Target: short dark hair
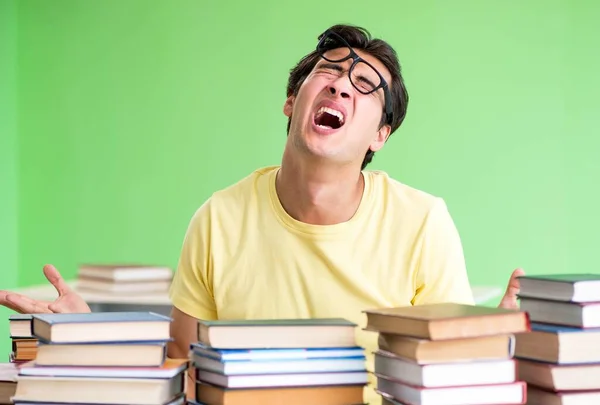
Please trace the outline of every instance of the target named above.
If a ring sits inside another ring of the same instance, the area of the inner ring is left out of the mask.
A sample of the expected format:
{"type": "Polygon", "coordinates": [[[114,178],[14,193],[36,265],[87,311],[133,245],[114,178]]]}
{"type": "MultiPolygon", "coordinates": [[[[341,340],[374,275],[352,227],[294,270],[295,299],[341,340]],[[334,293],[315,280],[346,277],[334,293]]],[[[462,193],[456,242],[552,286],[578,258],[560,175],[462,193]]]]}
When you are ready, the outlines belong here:
{"type": "MultiPolygon", "coordinates": [[[[408,100],[408,95],[401,72],[400,64],[395,50],[386,42],[380,39],[372,38],[371,34],[366,29],[356,26],[339,24],[328,28],[342,37],[352,48],[361,50],[376,58],[389,70],[391,77],[390,87],[393,116],[391,127],[390,136],[400,126],[406,115],[408,100]]],[[[290,72],[287,87],[287,97],[297,94],[301,85],[316,65],[320,57],[316,50],[302,58],[290,72]]],[[[369,149],[366,153],[360,170],[365,168],[372,160],[375,152],[369,149]]],[[[383,111],[380,126],[385,125],[386,117],[383,111]]],[[[288,119],[287,130],[290,130],[291,119],[288,119]]]]}

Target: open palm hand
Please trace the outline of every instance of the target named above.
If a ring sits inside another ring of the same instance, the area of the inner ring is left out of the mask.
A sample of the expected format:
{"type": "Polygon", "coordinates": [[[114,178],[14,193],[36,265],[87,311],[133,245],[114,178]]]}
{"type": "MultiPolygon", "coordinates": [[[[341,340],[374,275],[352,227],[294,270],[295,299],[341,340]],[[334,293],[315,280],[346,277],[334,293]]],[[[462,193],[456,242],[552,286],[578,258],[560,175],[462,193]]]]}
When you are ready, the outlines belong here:
{"type": "Polygon", "coordinates": [[[53,302],[47,301],[35,300],[26,296],[8,291],[0,290],[0,304],[17,312],[26,314],[41,313],[74,313],[91,312],[89,307],[82,297],[80,296],[69,287],[55,267],[51,265],[46,265],[43,269],[44,275],[57,291],[58,295],[57,299],[53,302]]]}

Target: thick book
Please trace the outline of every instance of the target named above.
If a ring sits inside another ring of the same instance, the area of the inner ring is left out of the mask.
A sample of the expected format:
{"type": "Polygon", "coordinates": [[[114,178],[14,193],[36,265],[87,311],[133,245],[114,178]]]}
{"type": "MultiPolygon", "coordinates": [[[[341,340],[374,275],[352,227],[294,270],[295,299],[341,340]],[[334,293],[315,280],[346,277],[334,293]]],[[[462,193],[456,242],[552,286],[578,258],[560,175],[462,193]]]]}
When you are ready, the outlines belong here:
{"type": "Polygon", "coordinates": [[[213,348],[226,349],[279,348],[314,348],[343,347],[356,347],[356,341],[355,332],[356,324],[342,318],[314,318],[312,319],[269,319],[247,320],[221,320],[211,321],[199,320],[198,325],[198,339],[200,343],[213,348]]]}
{"type": "Polygon", "coordinates": [[[31,338],[32,336],[31,326],[32,322],[32,314],[12,314],[9,318],[9,330],[11,338],[31,338]]]}
{"type": "Polygon", "coordinates": [[[366,311],[367,323],[365,330],[413,337],[432,340],[440,340],[466,338],[519,333],[529,331],[529,317],[527,312],[502,308],[452,303],[440,303],[438,304],[371,309],[366,311]]]}
{"type": "Polygon", "coordinates": [[[97,313],[86,313],[68,314],[64,313],[38,314],[33,315],[32,326],[33,335],[41,340],[52,343],[78,343],[101,342],[129,342],[170,340],[170,326],[171,318],[151,312],[99,312],[97,313]]]}
{"type": "Polygon", "coordinates": [[[421,365],[403,358],[384,352],[379,351],[374,353],[374,373],[385,376],[389,378],[409,385],[428,388],[457,386],[492,385],[516,382],[517,373],[515,360],[511,359],[492,361],[477,361],[457,362],[438,364],[421,365]]]}
{"type": "Polygon", "coordinates": [[[584,364],[596,363],[600,363],[600,328],[592,328],[586,329],[532,322],[531,325],[531,332],[516,335],[515,353],[515,357],[520,358],[550,362],[560,364],[575,364],[580,363],[584,364]]]}
{"type": "Polygon", "coordinates": [[[363,385],[318,386],[296,387],[250,388],[246,389],[240,388],[233,389],[220,387],[202,382],[196,382],[196,400],[188,403],[202,405],[209,404],[232,405],[348,405],[363,403],[363,385]]]}
{"type": "Polygon", "coordinates": [[[402,357],[420,364],[435,364],[480,360],[505,360],[514,357],[515,335],[497,335],[468,338],[437,340],[422,339],[399,335],[380,333],[378,337],[378,349],[402,357]]]}
{"type": "Polygon", "coordinates": [[[573,302],[600,302],[600,274],[584,273],[578,273],[576,274],[558,274],[528,275],[519,277],[520,287],[519,297],[539,298],[558,301],[573,302]]]}
{"type": "Polygon", "coordinates": [[[538,387],[552,391],[571,391],[600,390],[600,364],[583,364],[563,365],[523,359],[518,359],[518,379],[538,387]]]}
{"type": "Polygon", "coordinates": [[[583,303],[573,302],[565,302],[535,298],[530,298],[520,297],[520,309],[528,313],[531,321],[536,322],[585,328],[596,328],[600,327],[600,302],[587,302],[583,303]]]}
{"type": "Polygon", "coordinates": [[[50,344],[40,341],[37,348],[37,353],[35,357],[36,364],[42,366],[78,366],[151,367],[161,366],[166,358],[166,341],[153,342],[95,343],[70,343],[50,344]]]}
{"type": "Polygon", "coordinates": [[[25,402],[67,403],[72,404],[79,403],[96,404],[100,403],[107,404],[134,405],[162,405],[173,400],[185,392],[185,372],[181,372],[172,378],[134,378],[78,377],[36,376],[19,376],[14,400],[15,404],[25,402]]]}

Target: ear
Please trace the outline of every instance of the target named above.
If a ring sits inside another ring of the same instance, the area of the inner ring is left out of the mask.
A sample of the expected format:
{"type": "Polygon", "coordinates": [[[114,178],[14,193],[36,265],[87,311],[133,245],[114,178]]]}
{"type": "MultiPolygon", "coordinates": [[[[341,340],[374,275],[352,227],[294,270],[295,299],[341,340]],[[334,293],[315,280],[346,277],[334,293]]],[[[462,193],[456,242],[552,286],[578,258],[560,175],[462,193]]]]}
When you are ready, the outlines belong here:
{"type": "Polygon", "coordinates": [[[377,132],[375,137],[370,145],[370,149],[374,152],[378,151],[379,150],[383,147],[389,136],[391,131],[391,129],[390,125],[386,124],[381,127],[377,132]]]}
{"type": "Polygon", "coordinates": [[[295,100],[295,96],[289,96],[286,100],[284,104],[283,111],[285,115],[289,118],[291,117],[293,109],[294,102],[295,100]]]}

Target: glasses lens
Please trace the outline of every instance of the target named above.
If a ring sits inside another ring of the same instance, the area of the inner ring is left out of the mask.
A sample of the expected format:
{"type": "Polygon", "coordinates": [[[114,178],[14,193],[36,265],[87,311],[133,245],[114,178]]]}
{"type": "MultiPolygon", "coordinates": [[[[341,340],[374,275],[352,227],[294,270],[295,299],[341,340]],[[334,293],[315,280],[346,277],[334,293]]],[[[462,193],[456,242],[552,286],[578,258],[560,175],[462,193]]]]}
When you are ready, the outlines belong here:
{"type": "Polygon", "coordinates": [[[317,50],[321,57],[322,57],[326,60],[333,62],[338,62],[344,60],[348,58],[351,52],[351,50],[347,43],[340,37],[334,33],[329,33],[321,39],[317,47],[317,50]],[[330,53],[326,56],[325,55],[326,52],[334,49],[338,49],[340,48],[344,48],[334,54],[330,53]]]}
{"type": "Polygon", "coordinates": [[[375,69],[368,64],[362,61],[358,61],[354,66],[351,73],[350,78],[353,85],[358,91],[364,94],[369,94],[376,90],[381,84],[381,79],[379,75],[375,69]]]}

